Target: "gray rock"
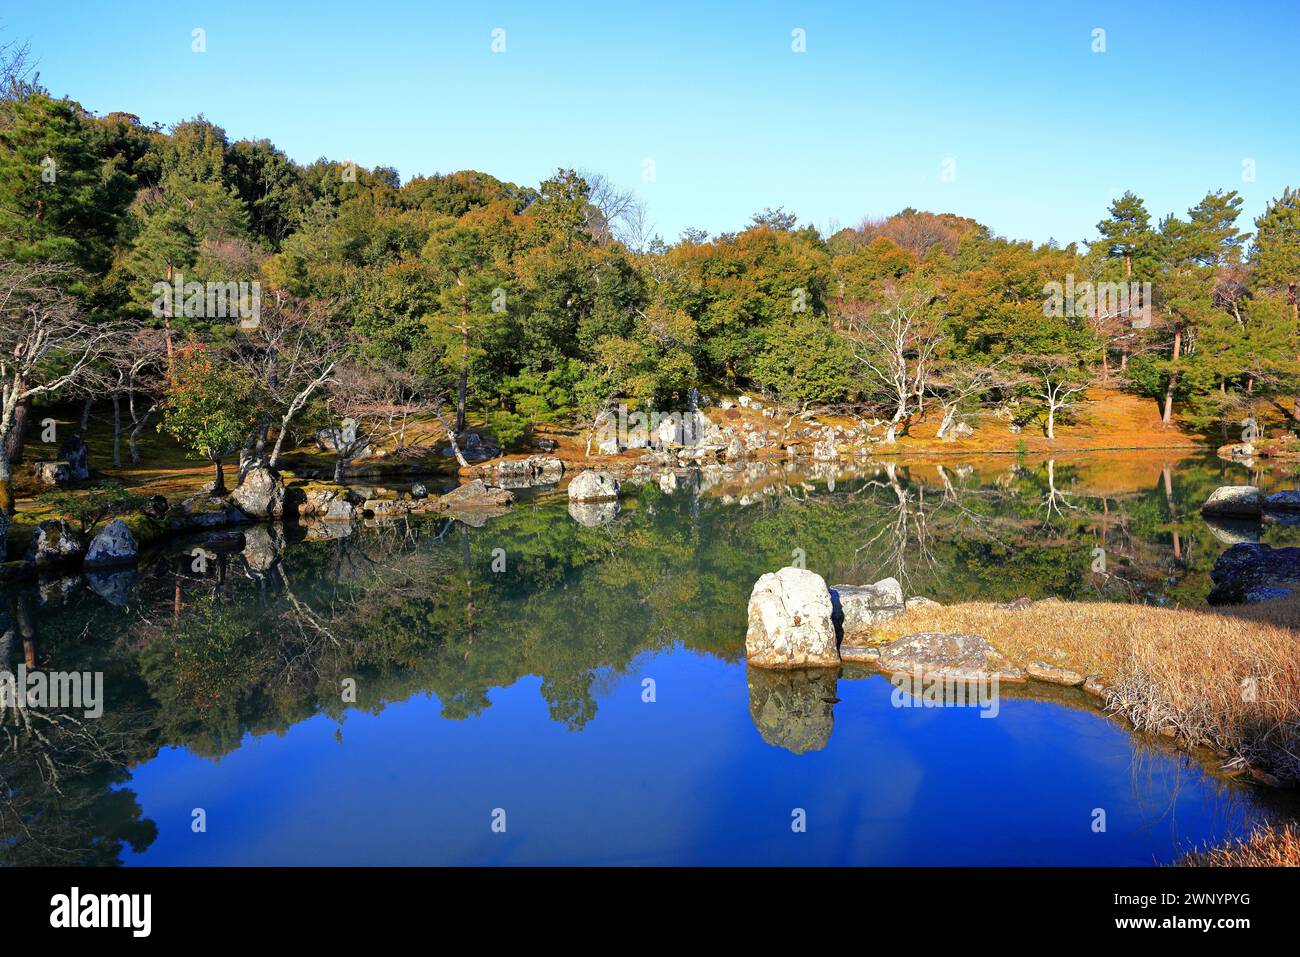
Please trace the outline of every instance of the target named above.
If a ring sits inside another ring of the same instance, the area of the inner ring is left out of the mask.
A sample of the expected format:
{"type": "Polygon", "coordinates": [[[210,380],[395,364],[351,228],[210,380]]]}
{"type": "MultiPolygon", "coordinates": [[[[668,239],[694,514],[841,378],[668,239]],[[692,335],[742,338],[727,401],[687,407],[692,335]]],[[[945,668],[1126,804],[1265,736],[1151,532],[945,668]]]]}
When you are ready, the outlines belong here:
{"type": "Polygon", "coordinates": [[[1261,544],[1244,543],[1234,545],[1219,556],[1209,574],[1214,585],[1206,600],[1212,605],[1239,604],[1254,600],[1262,600],[1262,596],[1277,597],[1277,593],[1268,590],[1300,585],[1300,547],[1274,548],[1261,544]]]}
{"type": "Polygon", "coordinates": [[[59,458],[68,463],[70,478],[74,481],[82,481],[89,478],[89,473],[87,461],[88,449],[81,435],[75,434],[66,439],[59,447],[59,458]]]}
{"type": "Polygon", "coordinates": [[[1283,490],[1271,494],[1266,497],[1263,507],[1265,511],[1300,511],[1300,490],[1283,490]]]}
{"type": "Polygon", "coordinates": [[[903,613],[905,609],[901,585],[895,578],[886,578],[874,584],[861,586],[837,585],[831,589],[832,601],[834,610],[833,619],[839,627],[845,642],[854,643],[873,637],[878,625],[903,613]]]}
{"type": "Polygon", "coordinates": [[[256,465],[248,470],[239,486],[231,493],[230,498],[245,514],[253,518],[263,520],[283,517],[285,492],[283,481],[277,471],[265,465],[256,465]]]}
{"type": "Polygon", "coordinates": [[[168,513],[167,520],[168,527],[174,530],[192,530],[217,527],[247,521],[246,517],[238,507],[224,499],[219,497],[199,494],[191,497],[171,507],[168,513]]]}
{"type": "Polygon", "coordinates": [[[825,749],[833,730],[833,705],[837,698],[837,673],[828,669],[771,671],[752,667],[746,672],[751,718],[763,741],[798,755],[825,749]]]}
{"type": "Polygon", "coordinates": [[[1216,489],[1201,508],[1202,514],[1219,517],[1259,517],[1262,512],[1262,497],[1259,489],[1253,486],[1224,486],[1216,489]]]}
{"type": "Polygon", "coordinates": [[[589,470],[578,474],[570,483],[567,490],[569,501],[583,502],[616,499],[620,491],[620,483],[607,473],[589,470]]]}
{"type": "Polygon", "coordinates": [[[942,607],[941,603],[924,596],[916,596],[906,599],[905,604],[906,609],[938,607],[942,607]]]}
{"type": "Polygon", "coordinates": [[[759,667],[776,668],[834,666],[840,662],[832,616],[833,610],[830,593],[822,577],[806,569],[786,567],[777,572],[762,575],[753,586],[748,606],[748,625],[746,637],[746,655],[750,664],[759,667]]]}
{"type": "Polygon", "coordinates": [[[1081,686],[1085,681],[1085,676],[1071,670],[1039,661],[1030,662],[1025,670],[1029,677],[1039,681],[1070,687],[1081,686]]]}
{"type": "Polygon", "coordinates": [[[480,508],[497,508],[511,504],[514,500],[514,495],[508,490],[488,486],[480,479],[475,479],[439,497],[438,502],[440,507],[450,510],[464,510],[480,508]]]}
{"type": "Polygon", "coordinates": [[[67,462],[60,460],[38,460],[31,463],[31,471],[37,482],[43,485],[61,488],[66,488],[71,482],[72,477],[70,468],[67,462]]]}
{"type": "Polygon", "coordinates": [[[110,522],[96,535],[86,553],[84,565],[91,568],[115,566],[134,563],[138,557],[139,546],[131,530],[125,521],[119,518],[110,522]]]}
{"type": "Polygon", "coordinates": [[[85,543],[82,536],[61,519],[49,519],[38,523],[31,543],[27,549],[26,558],[35,563],[38,568],[55,566],[71,562],[81,558],[85,551],[85,543]]]}
{"type": "Polygon", "coordinates": [[[884,670],[897,673],[916,672],[928,678],[950,679],[962,681],[980,681],[996,677],[1001,681],[1024,681],[1023,672],[1012,665],[981,636],[954,632],[933,632],[905,636],[881,648],[880,667],[884,670]]]}
{"type": "Polygon", "coordinates": [[[417,500],[422,500],[428,497],[429,493],[427,488],[422,482],[416,482],[411,485],[410,494],[411,498],[417,500]]]}
{"type": "Polygon", "coordinates": [[[2,510],[0,510],[0,562],[7,561],[8,539],[11,521],[8,515],[2,510]]]}

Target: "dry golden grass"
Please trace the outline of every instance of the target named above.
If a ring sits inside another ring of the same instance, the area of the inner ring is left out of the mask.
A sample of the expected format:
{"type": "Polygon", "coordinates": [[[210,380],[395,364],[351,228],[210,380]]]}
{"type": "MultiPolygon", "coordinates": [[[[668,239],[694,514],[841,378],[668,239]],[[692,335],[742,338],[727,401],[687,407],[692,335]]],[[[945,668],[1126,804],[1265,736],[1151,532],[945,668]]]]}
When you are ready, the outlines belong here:
{"type": "Polygon", "coordinates": [[[1300,867],[1300,826],[1290,823],[1279,825],[1262,825],[1254,829],[1248,836],[1234,840],[1220,847],[1203,849],[1189,853],[1179,862],[1182,866],[1201,867],[1300,867]]]}
{"type": "Polygon", "coordinates": [[[1138,730],[1175,735],[1189,745],[1207,745],[1245,759],[1249,765],[1290,784],[1300,783],[1300,608],[1300,596],[1257,605],[1197,610],[1095,603],[1040,602],[1015,611],[982,602],[913,610],[883,625],[877,637],[884,640],[924,631],[964,631],[981,635],[1021,667],[1036,659],[1101,679],[1107,690],[1107,709],[1128,719],[1138,730]]]}

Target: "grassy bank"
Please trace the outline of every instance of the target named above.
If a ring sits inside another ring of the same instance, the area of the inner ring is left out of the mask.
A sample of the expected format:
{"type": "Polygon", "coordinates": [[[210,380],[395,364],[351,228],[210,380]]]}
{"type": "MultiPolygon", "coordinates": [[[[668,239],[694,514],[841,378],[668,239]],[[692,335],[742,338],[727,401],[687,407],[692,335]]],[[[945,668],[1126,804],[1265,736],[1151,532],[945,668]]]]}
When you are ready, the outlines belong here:
{"type": "Polygon", "coordinates": [[[1290,823],[1276,825],[1263,825],[1256,828],[1248,835],[1216,848],[1207,848],[1189,853],[1179,862],[1182,866],[1199,867],[1300,867],[1300,826],[1290,823]]]}
{"type": "Polygon", "coordinates": [[[981,602],[915,609],[882,625],[877,638],[887,640],[924,631],[959,631],[980,634],[1021,668],[1036,660],[1100,678],[1107,689],[1106,708],[1130,721],[1137,730],[1173,736],[1189,747],[1209,746],[1267,783],[1300,786],[1300,614],[1300,597],[1255,605],[1195,610],[1132,605],[1043,601],[1015,610],[981,602]]]}

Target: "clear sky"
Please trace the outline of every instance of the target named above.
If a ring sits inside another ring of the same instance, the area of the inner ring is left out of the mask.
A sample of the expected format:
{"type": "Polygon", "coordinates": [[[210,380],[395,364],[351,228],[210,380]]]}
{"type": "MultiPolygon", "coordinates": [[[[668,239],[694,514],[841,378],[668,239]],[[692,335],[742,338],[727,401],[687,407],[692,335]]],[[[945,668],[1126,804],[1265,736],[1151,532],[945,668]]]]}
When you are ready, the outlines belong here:
{"type": "Polygon", "coordinates": [[[1300,186],[1300,102],[1294,43],[1300,27],[1300,0],[1221,2],[964,2],[716,3],[662,0],[640,3],[327,2],[133,0],[7,3],[0,7],[0,37],[30,42],[46,86],[100,114],[121,109],[167,125],[202,112],[234,138],[267,137],[299,162],[323,156],[397,168],[402,177],[471,168],[533,186],[559,166],[598,170],[641,195],[659,232],[670,242],[687,226],[736,230],[763,206],[782,206],[823,229],[911,207],[968,214],[1009,238],[1091,239],[1110,199],[1129,188],[1143,196],[1154,215],[1184,210],[1212,188],[1238,189],[1251,219],[1286,185],[1300,186]],[[191,52],[195,27],[206,31],[206,53],[191,52]],[[806,53],[792,51],[795,28],[805,31],[806,53]],[[504,30],[505,52],[491,50],[496,28],[504,30]],[[1104,29],[1105,52],[1093,52],[1095,29],[1104,29]],[[1243,179],[1243,162],[1253,163],[1254,181],[1243,179]]]}

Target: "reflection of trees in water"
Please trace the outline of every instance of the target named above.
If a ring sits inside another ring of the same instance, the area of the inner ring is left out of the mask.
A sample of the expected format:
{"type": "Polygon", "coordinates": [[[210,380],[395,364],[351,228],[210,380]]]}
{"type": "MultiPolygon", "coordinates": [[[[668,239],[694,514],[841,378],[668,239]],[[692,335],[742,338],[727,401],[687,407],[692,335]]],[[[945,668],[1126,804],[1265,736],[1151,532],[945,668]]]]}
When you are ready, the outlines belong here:
{"type": "MultiPolygon", "coordinates": [[[[13,694],[13,701],[0,701],[0,865],[114,864],[125,845],[142,852],[156,837],[155,825],[141,819],[134,793],[130,789],[109,790],[127,779],[126,764],[152,749],[153,733],[150,715],[131,701],[114,700],[100,718],[87,717],[84,710],[29,706],[25,694],[13,694]]],[[[85,664],[61,665],[42,652],[30,594],[10,592],[5,608],[0,608],[0,669],[14,675],[19,663],[34,671],[87,670],[85,664]]],[[[109,674],[103,683],[106,696],[117,674],[109,674]]]]}
{"type": "MultiPolygon", "coordinates": [[[[322,712],[340,723],[351,707],[374,713],[416,694],[435,694],[447,719],[469,718],[490,707],[490,692],[534,676],[551,719],[577,731],[596,718],[600,698],[638,672],[640,661],[676,643],[736,662],[742,657],[746,602],[757,575],[789,563],[796,547],[831,584],[897,576],[909,590],[943,600],[1142,594],[1181,572],[1170,588],[1195,591],[1215,553],[1187,515],[1219,480],[1212,472],[1174,470],[1169,480],[1119,495],[1081,495],[1069,464],[1013,465],[996,482],[953,464],[888,466],[822,487],[783,477],[792,494],[758,495],[743,509],[650,484],[637,489],[611,521],[590,527],[569,519],[563,502],[523,503],[478,529],[447,519],[385,522],[343,534],[344,528],[256,528],[206,541],[214,559],[195,571],[188,541],[143,567],[127,608],[112,608],[82,586],[64,598],[29,587],[3,616],[9,658],[31,656],[51,668],[105,670],[110,702],[104,718],[81,728],[62,722],[40,742],[21,715],[6,715],[0,745],[18,739],[0,759],[8,803],[0,812],[7,861],[113,861],[126,843],[141,847],[153,838],[130,791],[109,789],[127,779],[126,765],[150,758],[159,745],[181,745],[207,757],[229,753],[247,736],[281,731],[322,712]],[[1099,581],[1089,572],[1094,542],[1106,547],[1113,582],[1099,581]],[[1070,506],[1044,514],[1044,500],[1068,494],[1070,506]],[[1182,566],[1173,565],[1171,524],[1177,527],[1182,566]],[[356,704],[343,701],[343,681],[356,680],[356,704]],[[492,571],[495,549],[505,551],[505,572],[492,571]],[[1136,582],[1130,592],[1117,589],[1116,578],[1136,582]]],[[[771,732],[798,742],[817,741],[824,703],[815,695],[779,688],[768,692],[757,714],[795,714],[797,728],[771,732]]]]}

